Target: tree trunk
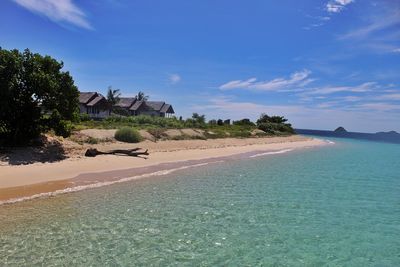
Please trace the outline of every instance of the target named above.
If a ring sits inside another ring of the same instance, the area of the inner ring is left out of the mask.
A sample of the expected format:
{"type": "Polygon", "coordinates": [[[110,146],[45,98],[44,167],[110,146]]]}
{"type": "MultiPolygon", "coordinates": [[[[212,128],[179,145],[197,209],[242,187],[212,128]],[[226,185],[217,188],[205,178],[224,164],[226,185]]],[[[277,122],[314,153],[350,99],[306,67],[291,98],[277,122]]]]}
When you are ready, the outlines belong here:
{"type": "Polygon", "coordinates": [[[109,154],[115,155],[126,156],[139,157],[147,159],[146,157],[140,157],[143,155],[149,155],[148,150],[146,150],[143,152],[137,152],[142,148],[126,149],[128,150],[119,149],[107,151],[106,152],[98,151],[98,150],[94,148],[90,148],[89,150],[88,148],[85,154],[86,157],[95,157],[99,155],[111,155],[109,154]]]}

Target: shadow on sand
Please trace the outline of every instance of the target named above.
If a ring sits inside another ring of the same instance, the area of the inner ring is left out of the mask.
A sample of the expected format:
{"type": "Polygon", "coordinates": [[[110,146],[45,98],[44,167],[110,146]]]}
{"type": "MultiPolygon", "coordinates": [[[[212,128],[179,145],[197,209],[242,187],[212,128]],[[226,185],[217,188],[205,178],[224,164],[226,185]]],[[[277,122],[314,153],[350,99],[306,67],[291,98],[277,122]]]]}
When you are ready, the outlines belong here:
{"type": "Polygon", "coordinates": [[[35,163],[39,162],[43,163],[50,162],[55,162],[60,161],[67,158],[66,153],[61,143],[57,141],[51,141],[41,145],[35,146],[16,148],[0,148],[0,165],[7,165],[5,164],[14,165],[23,165],[35,163]]]}

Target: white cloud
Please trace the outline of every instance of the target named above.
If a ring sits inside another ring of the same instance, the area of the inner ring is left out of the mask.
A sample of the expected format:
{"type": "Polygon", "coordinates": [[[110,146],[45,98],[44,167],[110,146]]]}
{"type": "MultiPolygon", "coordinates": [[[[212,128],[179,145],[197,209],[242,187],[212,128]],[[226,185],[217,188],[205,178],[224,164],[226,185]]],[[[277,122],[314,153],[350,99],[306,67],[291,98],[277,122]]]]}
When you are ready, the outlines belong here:
{"type": "Polygon", "coordinates": [[[248,89],[264,91],[276,91],[290,87],[302,87],[310,83],[315,80],[309,78],[311,71],[307,70],[302,70],[291,74],[289,78],[285,79],[286,78],[278,78],[271,80],[267,81],[263,81],[257,82],[257,78],[251,78],[247,80],[235,80],[224,84],[219,87],[221,90],[240,89],[248,89]]]}
{"type": "Polygon", "coordinates": [[[394,53],[400,53],[400,48],[396,48],[391,51],[394,53]]]}
{"type": "Polygon", "coordinates": [[[391,100],[395,101],[400,100],[400,93],[395,93],[393,94],[388,94],[382,95],[378,97],[377,98],[377,99],[384,100],[391,100]]]}
{"type": "Polygon", "coordinates": [[[302,95],[323,95],[332,94],[340,92],[352,92],[359,93],[368,92],[373,90],[377,88],[379,86],[374,82],[368,82],[355,86],[330,86],[317,88],[313,88],[306,92],[302,93],[302,95]]]}
{"type": "Polygon", "coordinates": [[[170,75],[169,76],[169,82],[172,84],[176,84],[180,82],[181,80],[181,76],[177,74],[172,74],[170,75]]]}
{"type": "Polygon", "coordinates": [[[381,111],[389,111],[400,110],[400,105],[386,103],[382,102],[384,103],[364,103],[359,105],[354,108],[358,109],[366,110],[381,111]]]}
{"type": "Polygon", "coordinates": [[[395,9],[388,13],[378,17],[376,17],[370,20],[369,24],[365,26],[349,32],[346,34],[341,36],[340,39],[359,38],[367,37],[367,36],[379,31],[392,27],[398,24],[400,24],[400,9],[395,9]]]}
{"type": "Polygon", "coordinates": [[[32,12],[43,15],[56,22],[61,23],[66,22],[82,28],[88,29],[92,29],[92,27],[88,21],[87,21],[85,13],[70,0],[12,0],[19,5],[27,9],[32,12]]]}
{"type": "Polygon", "coordinates": [[[330,13],[338,13],[342,11],[345,7],[346,5],[350,4],[355,1],[353,0],[331,0],[333,1],[329,1],[326,5],[326,10],[330,13]]]}
{"type": "Polygon", "coordinates": [[[225,119],[227,115],[231,119],[236,119],[249,118],[254,120],[259,117],[261,113],[266,113],[272,115],[284,115],[295,114],[301,112],[304,108],[300,106],[280,105],[271,105],[259,104],[251,102],[236,102],[231,99],[227,97],[217,97],[219,98],[211,99],[207,104],[201,105],[197,105],[190,107],[194,110],[202,113],[212,111],[212,114],[210,118],[216,118],[220,117],[225,119]]]}

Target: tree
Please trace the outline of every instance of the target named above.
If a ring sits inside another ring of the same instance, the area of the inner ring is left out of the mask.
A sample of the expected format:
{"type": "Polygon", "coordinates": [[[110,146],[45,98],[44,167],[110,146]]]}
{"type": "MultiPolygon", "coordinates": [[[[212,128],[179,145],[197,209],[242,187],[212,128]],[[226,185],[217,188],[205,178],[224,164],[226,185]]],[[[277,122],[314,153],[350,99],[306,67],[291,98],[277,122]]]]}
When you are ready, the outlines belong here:
{"type": "Polygon", "coordinates": [[[149,97],[148,95],[145,95],[145,93],[141,91],[139,91],[137,95],[137,97],[136,95],[138,101],[146,101],[150,98],[149,97]]]}
{"type": "Polygon", "coordinates": [[[205,115],[200,115],[197,113],[193,113],[192,115],[192,119],[199,124],[205,124],[205,115]]]}
{"type": "Polygon", "coordinates": [[[52,128],[56,128],[63,133],[65,129],[59,128],[68,125],[65,121],[76,119],[78,112],[78,102],[79,92],[69,72],[62,71],[63,66],[63,62],[59,62],[49,56],[43,56],[39,54],[34,54],[27,49],[23,52],[16,50],[7,50],[0,48],[0,144],[5,145],[22,145],[27,143],[32,139],[38,136],[42,132],[52,128]]]}
{"type": "Polygon", "coordinates": [[[262,113],[260,116],[260,117],[256,122],[257,126],[258,125],[262,123],[266,123],[269,122],[270,116],[266,115],[268,114],[262,113]]]}
{"type": "Polygon", "coordinates": [[[120,89],[113,89],[112,86],[110,86],[108,87],[107,96],[107,100],[108,104],[110,107],[110,115],[113,110],[114,106],[120,101],[120,97],[121,93],[120,94],[120,89]]]}
{"type": "Polygon", "coordinates": [[[268,116],[267,114],[263,113],[262,113],[257,121],[257,125],[258,129],[262,130],[267,133],[273,134],[280,133],[286,133],[292,134],[294,133],[294,129],[292,127],[290,123],[286,123],[287,119],[282,116],[268,116]]]}
{"type": "Polygon", "coordinates": [[[255,126],[255,124],[254,123],[249,120],[251,119],[246,118],[244,119],[242,119],[237,121],[233,121],[234,126],[235,125],[246,126],[252,127],[250,126],[255,126]]]}

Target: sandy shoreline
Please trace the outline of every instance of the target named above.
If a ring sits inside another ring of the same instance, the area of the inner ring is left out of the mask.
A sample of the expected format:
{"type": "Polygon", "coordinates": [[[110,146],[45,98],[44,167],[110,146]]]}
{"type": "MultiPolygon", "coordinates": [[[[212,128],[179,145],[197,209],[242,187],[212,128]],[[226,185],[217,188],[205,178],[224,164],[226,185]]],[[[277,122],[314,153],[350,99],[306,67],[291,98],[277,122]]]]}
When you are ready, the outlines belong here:
{"type": "MultiPolygon", "coordinates": [[[[254,152],[276,151],[288,149],[295,149],[326,144],[323,140],[307,138],[302,136],[292,136],[290,137],[258,138],[238,139],[191,140],[173,141],[164,141],[156,143],[146,141],[132,146],[137,146],[149,149],[150,155],[148,160],[137,158],[109,155],[99,156],[95,158],[75,157],[53,163],[36,163],[28,165],[16,165],[0,166],[0,201],[30,196],[47,192],[78,186],[121,179],[128,176],[143,175],[147,173],[207,162],[220,158],[254,152]]],[[[127,144],[113,144],[112,147],[105,145],[95,145],[98,150],[122,147],[126,148],[127,144]]]]}

